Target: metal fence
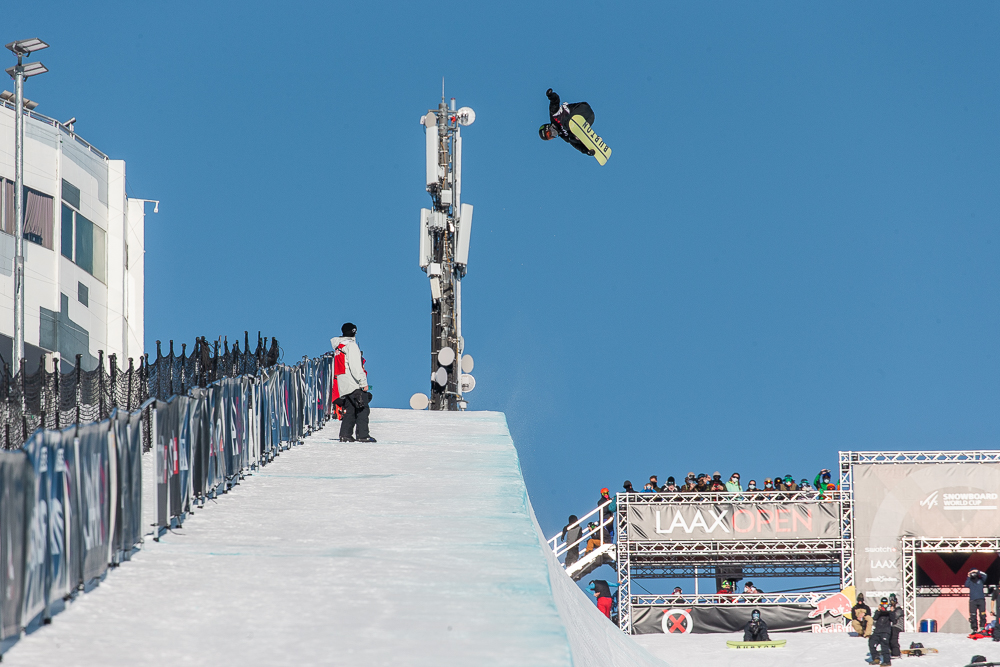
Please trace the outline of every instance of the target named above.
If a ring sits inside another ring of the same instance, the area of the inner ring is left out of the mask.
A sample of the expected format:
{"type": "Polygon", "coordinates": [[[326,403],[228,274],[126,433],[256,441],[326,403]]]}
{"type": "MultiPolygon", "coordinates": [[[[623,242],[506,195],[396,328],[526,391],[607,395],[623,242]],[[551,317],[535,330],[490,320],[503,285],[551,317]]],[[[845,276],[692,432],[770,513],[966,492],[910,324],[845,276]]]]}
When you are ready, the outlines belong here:
{"type": "MultiPolygon", "coordinates": [[[[18,449],[38,427],[57,430],[75,424],[84,424],[107,419],[115,408],[132,411],[140,408],[150,398],[166,399],[173,395],[186,393],[191,387],[205,387],[219,379],[257,373],[259,369],[274,366],[282,356],[277,339],[258,338],[256,348],[251,351],[248,331],[244,333],[243,348],[237,340],[231,349],[227,338],[210,342],[204,337],[197,339],[189,356],[186,344],[182,344],[180,355],[174,352],[174,342],[170,340],[168,354],[162,354],[161,342],[157,340],[155,359],[151,361],[148,354],[136,361],[130,357],[124,364],[113,354],[106,358],[103,351],[99,351],[97,367],[88,371],[82,368],[81,355],[77,355],[74,369],[66,373],[59,371],[60,360],[52,357],[50,366],[49,358],[43,356],[36,372],[28,374],[24,364],[14,374],[6,363],[0,370],[0,449],[18,449]]],[[[149,448],[148,420],[143,419],[144,444],[149,448]]]]}

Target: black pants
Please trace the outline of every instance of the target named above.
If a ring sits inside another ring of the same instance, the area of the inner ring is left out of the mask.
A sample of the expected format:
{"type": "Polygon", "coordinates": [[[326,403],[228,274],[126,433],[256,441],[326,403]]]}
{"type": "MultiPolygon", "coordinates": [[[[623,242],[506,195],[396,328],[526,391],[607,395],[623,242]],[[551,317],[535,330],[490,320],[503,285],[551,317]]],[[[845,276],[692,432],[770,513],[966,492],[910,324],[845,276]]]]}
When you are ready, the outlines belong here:
{"type": "Polygon", "coordinates": [[[869,638],[868,644],[871,655],[872,661],[879,660],[884,664],[891,662],[890,649],[890,633],[884,632],[874,632],[869,638]]]}
{"type": "Polygon", "coordinates": [[[576,562],[579,558],[579,544],[569,547],[566,553],[564,563],[567,568],[576,562]]]}
{"type": "Polygon", "coordinates": [[[890,649],[891,657],[896,658],[901,658],[901,648],[899,642],[899,638],[901,630],[895,626],[891,628],[890,639],[890,649]]]}
{"type": "Polygon", "coordinates": [[[972,632],[976,632],[981,629],[985,629],[986,622],[985,599],[970,599],[969,604],[969,619],[972,632]]]}
{"type": "Polygon", "coordinates": [[[355,425],[357,430],[357,439],[365,439],[370,437],[369,428],[369,422],[370,408],[367,401],[367,393],[360,388],[348,395],[344,396],[344,414],[340,431],[340,438],[354,437],[355,425]],[[363,408],[359,409],[357,403],[358,398],[362,399],[363,408]]]}

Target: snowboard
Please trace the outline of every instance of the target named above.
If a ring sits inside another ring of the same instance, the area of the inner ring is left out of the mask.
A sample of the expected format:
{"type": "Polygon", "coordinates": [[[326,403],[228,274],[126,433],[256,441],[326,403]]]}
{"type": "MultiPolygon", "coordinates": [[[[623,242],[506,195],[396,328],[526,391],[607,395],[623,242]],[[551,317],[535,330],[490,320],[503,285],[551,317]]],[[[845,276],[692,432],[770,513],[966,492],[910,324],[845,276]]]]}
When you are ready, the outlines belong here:
{"type": "Polygon", "coordinates": [[[743,641],[728,640],[726,643],[729,648],[743,649],[764,648],[775,648],[784,647],[787,640],[779,640],[755,642],[751,641],[747,642],[743,641]]]}
{"type": "Polygon", "coordinates": [[[934,648],[916,648],[914,649],[901,649],[901,653],[905,655],[912,656],[920,656],[926,654],[934,653],[938,653],[938,649],[934,648]]]}
{"type": "Polygon", "coordinates": [[[590,125],[581,115],[575,115],[570,118],[569,128],[573,135],[588,148],[595,151],[595,159],[603,166],[611,156],[612,150],[593,130],[590,125]]]}

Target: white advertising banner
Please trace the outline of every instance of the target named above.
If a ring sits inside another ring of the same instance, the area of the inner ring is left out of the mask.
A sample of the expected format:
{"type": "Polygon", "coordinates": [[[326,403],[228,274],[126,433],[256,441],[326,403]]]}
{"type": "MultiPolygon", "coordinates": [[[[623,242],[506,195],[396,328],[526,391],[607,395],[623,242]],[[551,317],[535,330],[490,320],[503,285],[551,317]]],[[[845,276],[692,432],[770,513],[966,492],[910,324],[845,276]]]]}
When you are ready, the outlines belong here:
{"type": "Polygon", "coordinates": [[[854,498],[855,587],[870,599],[902,592],[901,537],[983,537],[1000,535],[1000,463],[969,462],[965,463],[904,463],[854,464],[853,469],[854,498]]]}

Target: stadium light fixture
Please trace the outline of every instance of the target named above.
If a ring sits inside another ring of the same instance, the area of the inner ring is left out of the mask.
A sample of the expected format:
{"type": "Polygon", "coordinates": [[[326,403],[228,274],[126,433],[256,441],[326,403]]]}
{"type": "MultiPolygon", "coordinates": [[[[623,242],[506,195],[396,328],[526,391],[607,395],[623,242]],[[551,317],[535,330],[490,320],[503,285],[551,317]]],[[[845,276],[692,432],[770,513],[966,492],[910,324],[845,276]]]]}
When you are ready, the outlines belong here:
{"type": "Polygon", "coordinates": [[[38,38],[29,38],[31,39],[18,40],[5,45],[6,48],[19,57],[26,56],[33,52],[48,48],[49,44],[38,38]]]}
{"type": "Polygon", "coordinates": [[[46,66],[40,62],[27,63],[27,64],[9,67],[5,70],[12,78],[16,78],[17,70],[20,69],[21,76],[27,78],[48,72],[48,70],[46,66]]]}

